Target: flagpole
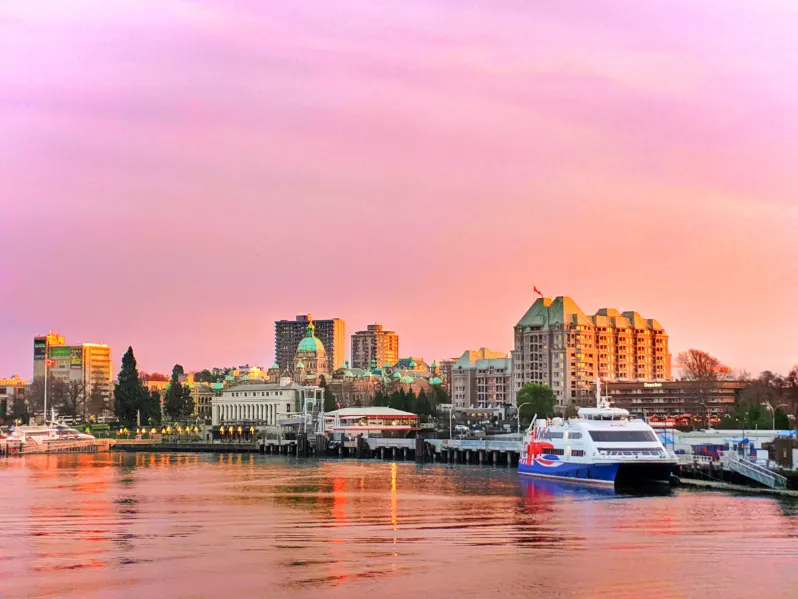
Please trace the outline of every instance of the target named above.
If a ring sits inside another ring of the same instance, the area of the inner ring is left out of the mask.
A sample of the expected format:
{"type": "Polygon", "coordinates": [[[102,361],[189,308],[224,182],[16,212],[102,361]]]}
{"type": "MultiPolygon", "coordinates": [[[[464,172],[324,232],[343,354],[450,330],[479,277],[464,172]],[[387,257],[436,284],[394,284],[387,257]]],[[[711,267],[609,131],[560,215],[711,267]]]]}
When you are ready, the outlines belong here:
{"type": "Polygon", "coordinates": [[[46,423],[47,409],[47,389],[48,367],[49,357],[47,356],[47,352],[45,352],[45,366],[44,389],[44,409],[43,407],[44,419],[43,423],[46,427],[47,421],[46,423]]]}

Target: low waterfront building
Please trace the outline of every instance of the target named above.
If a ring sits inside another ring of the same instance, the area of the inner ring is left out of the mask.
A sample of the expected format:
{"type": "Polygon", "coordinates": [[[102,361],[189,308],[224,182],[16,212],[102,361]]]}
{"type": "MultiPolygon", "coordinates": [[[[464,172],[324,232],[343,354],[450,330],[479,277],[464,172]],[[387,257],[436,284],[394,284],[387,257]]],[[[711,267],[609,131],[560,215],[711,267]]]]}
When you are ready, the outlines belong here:
{"type": "Polygon", "coordinates": [[[292,381],[288,378],[283,378],[277,383],[246,383],[229,387],[211,398],[211,417],[213,426],[235,424],[279,427],[281,421],[295,416],[303,410],[303,403],[311,399],[318,405],[321,400],[321,387],[301,385],[292,381]]]}
{"type": "Polygon", "coordinates": [[[613,406],[628,410],[632,416],[648,419],[653,422],[672,422],[677,426],[706,426],[719,423],[724,414],[733,413],[738,395],[747,385],[742,381],[715,381],[711,382],[691,381],[608,381],[605,388],[613,406]]]}
{"type": "Polygon", "coordinates": [[[355,438],[359,436],[368,437],[381,437],[404,438],[420,428],[417,414],[386,407],[354,407],[338,409],[324,414],[325,431],[331,434],[355,438]]]}

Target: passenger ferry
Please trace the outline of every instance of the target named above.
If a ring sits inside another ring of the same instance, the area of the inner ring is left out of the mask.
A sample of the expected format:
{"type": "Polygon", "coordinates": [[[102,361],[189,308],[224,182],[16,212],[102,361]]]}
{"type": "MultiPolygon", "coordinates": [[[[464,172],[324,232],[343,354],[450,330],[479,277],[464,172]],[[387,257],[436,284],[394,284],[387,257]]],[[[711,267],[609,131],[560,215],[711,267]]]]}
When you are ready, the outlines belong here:
{"type": "Polygon", "coordinates": [[[668,483],[672,472],[677,464],[676,457],[668,452],[650,426],[642,420],[630,419],[628,410],[611,407],[607,398],[601,398],[601,383],[597,379],[596,408],[580,408],[577,418],[534,419],[525,435],[518,470],[521,475],[625,487],[651,483],[668,483]]]}

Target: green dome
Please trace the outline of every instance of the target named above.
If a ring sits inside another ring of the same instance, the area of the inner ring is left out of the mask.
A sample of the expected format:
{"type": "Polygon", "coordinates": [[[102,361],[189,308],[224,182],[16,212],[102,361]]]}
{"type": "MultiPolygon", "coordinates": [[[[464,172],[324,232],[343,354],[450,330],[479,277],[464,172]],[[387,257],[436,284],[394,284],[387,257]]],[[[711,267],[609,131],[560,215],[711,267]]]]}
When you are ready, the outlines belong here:
{"type": "Polygon", "coordinates": [[[384,369],[388,369],[392,367],[391,366],[390,363],[386,362],[385,362],[383,366],[384,369]]]}
{"type": "Polygon", "coordinates": [[[347,378],[353,378],[355,375],[350,371],[352,370],[347,370],[344,375],[347,378]]]}
{"type": "Polygon", "coordinates": [[[435,359],[431,365],[432,369],[433,368],[437,367],[437,361],[436,363],[435,359]]]}
{"type": "Polygon", "coordinates": [[[401,377],[400,382],[401,383],[405,384],[409,384],[413,383],[414,379],[412,377],[408,376],[403,376],[405,377],[401,377]]]}
{"type": "Polygon", "coordinates": [[[409,364],[409,366],[411,369],[416,367],[416,363],[411,357],[409,364]]]}
{"type": "Polygon", "coordinates": [[[398,379],[401,378],[401,375],[399,371],[398,370],[393,372],[392,376],[394,379],[398,379]]]}
{"type": "Polygon", "coordinates": [[[370,378],[372,375],[371,371],[368,369],[366,369],[361,375],[362,378],[370,378]]]}
{"type": "Polygon", "coordinates": [[[273,370],[279,370],[279,366],[277,362],[275,361],[271,367],[270,369],[273,370]]]}
{"type": "Polygon", "coordinates": [[[224,386],[221,382],[217,382],[212,385],[212,389],[218,391],[218,390],[222,390],[224,387],[224,386]]]}
{"type": "Polygon", "coordinates": [[[226,381],[233,381],[235,380],[233,375],[227,375],[225,378],[226,381]]]}
{"type": "Polygon", "coordinates": [[[440,385],[442,384],[442,380],[440,378],[436,377],[433,378],[429,380],[430,385],[440,385]]]}
{"type": "Polygon", "coordinates": [[[301,351],[314,352],[325,351],[322,342],[318,338],[314,336],[315,337],[307,337],[303,338],[298,347],[297,351],[301,351]]]}
{"type": "Polygon", "coordinates": [[[297,362],[296,367],[298,369],[304,369],[305,367],[301,360],[297,362]]]}

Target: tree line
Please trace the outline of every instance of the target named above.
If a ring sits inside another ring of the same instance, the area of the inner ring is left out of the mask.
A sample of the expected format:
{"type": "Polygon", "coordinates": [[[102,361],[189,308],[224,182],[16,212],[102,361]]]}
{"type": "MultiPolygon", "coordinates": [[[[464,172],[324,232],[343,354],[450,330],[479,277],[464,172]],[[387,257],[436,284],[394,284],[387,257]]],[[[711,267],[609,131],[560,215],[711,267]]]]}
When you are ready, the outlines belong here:
{"type": "MultiPolygon", "coordinates": [[[[129,347],[123,358],[117,384],[114,391],[114,412],[121,424],[129,428],[137,426],[137,420],[142,425],[155,426],[160,425],[162,420],[161,395],[157,390],[148,391],[137,369],[137,364],[132,347],[129,347]]],[[[185,374],[182,365],[176,364],[172,371],[168,386],[163,398],[163,415],[173,421],[187,420],[194,412],[194,404],[190,388],[180,382],[180,377],[185,374]]]]}

